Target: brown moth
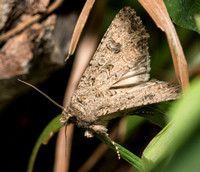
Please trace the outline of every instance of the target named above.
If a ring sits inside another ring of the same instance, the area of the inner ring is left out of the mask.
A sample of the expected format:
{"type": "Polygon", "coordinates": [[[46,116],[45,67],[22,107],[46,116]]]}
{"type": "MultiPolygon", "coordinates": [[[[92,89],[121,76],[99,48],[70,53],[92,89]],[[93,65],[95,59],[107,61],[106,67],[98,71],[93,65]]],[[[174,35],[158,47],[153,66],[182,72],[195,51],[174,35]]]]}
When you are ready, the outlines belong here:
{"type": "MultiPolygon", "coordinates": [[[[175,85],[160,81],[149,81],[150,61],[148,50],[147,41],[149,35],[147,34],[140,18],[136,16],[135,11],[129,7],[122,8],[112,22],[100,43],[94,55],[84,73],[73,96],[72,96],[70,105],[65,108],[59,105],[58,106],[63,109],[63,116],[60,120],[63,125],[68,125],[69,123],[73,123],[80,127],[85,129],[85,137],[93,137],[95,133],[103,135],[109,138],[107,132],[107,125],[110,120],[114,118],[129,115],[138,108],[145,105],[167,101],[176,99],[179,95],[180,91],[179,87],[175,85]]],[[[57,105],[53,100],[43,93],[43,94],[57,105]]],[[[113,145],[117,148],[112,140],[113,145]]]]}

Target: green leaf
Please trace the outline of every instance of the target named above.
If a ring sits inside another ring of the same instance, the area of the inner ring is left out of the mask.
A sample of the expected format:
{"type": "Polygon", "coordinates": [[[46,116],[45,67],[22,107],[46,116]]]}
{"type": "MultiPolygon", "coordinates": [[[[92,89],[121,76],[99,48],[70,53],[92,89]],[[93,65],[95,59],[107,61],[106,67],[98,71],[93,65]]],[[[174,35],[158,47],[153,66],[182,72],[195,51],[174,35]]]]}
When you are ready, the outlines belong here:
{"type": "Polygon", "coordinates": [[[200,27],[199,23],[200,13],[200,1],[198,0],[164,0],[165,3],[168,11],[174,23],[181,27],[189,29],[197,32],[200,33],[200,27]]]}
{"type": "MultiPolygon", "coordinates": [[[[126,149],[120,145],[116,143],[115,143],[118,148],[118,149],[120,153],[121,157],[129,163],[140,171],[142,171],[143,167],[142,164],[142,160],[138,157],[126,149]]],[[[97,137],[110,147],[114,150],[116,151],[114,146],[113,145],[108,139],[107,137],[100,135],[96,135],[97,137]]]]}
{"type": "Polygon", "coordinates": [[[156,171],[160,172],[160,169],[162,169],[162,172],[169,172],[167,171],[174,172],[180,171],[183,172],[196,171],[200,171],[200,148],[199,150],[200,142],[200,131],[199,133],[200,127],[198,127],[187,140],[173,155],[166,165],[165,161],[161,162],[151,171],[156,172],[156,171]]]}
{"type": "Polygon", "coordinates": [[[143,153],[142,159],[144,164],[145,171],[149,171],[153,168],[158,165],[162,162],[170,162],[165,160],[170,157],[171,161],[176,154],[177,150],[181,148],[185,143],[190,141],[190,137],[195,133],[197,129],[200,125],[200,108],[199,104],[200,100],[200,80],[196,80],[191,86],[191,87],[181,99],[174,103],[172,107],[169,112],[169,118],[170,123],[152,140],[143,153]]]}
{"type": "Polygon", "coordinates": [[[37,154],[41,145],[48,142],[48,141],[52,136],[55,133],[63,126],[60,122],[59,119],[60,119],[62,115],[59,115],[53,119],[45,128],[41,134],[36,142],[36,143],[32,151],[29,161],[28,165],[27,172],[32,172],[33,170],[34,165],[37,154]]]}

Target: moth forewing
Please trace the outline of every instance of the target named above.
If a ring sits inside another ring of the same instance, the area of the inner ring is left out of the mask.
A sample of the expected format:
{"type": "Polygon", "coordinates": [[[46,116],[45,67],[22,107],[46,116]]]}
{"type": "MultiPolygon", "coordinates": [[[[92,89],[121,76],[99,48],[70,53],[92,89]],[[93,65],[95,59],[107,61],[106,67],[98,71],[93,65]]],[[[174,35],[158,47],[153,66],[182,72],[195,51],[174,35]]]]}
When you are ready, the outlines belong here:
{"type": "Polygon", "coordinates": [[[149,36],[146,32],[139,17],[136,16],[134,11],[130,7],[126,7],[119,11],[119,12],[116,16],[107,30],[100,43],[94,55],[84,73],[81,79],[77,89],[87,88],[90,89],[96,88],[102,91],[108,89],[117,82],[124,78],[130,72],[132,72],[132,75],[137,75],[147,73],[150,71],[150,62],[148,53],[147,40],[149,36]]]}

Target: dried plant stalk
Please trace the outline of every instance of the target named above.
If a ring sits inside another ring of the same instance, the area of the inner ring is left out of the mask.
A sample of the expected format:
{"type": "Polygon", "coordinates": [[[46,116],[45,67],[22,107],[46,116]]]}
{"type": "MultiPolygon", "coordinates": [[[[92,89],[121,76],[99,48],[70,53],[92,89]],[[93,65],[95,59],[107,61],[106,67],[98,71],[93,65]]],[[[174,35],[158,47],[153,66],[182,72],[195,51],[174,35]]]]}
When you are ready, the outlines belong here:
{"type": "Polygon", "coordinates": [[[172,56],[176,74],[178,80],[182,88],[185,89],[189,86],[189,78],[188,73],[187,62],[185,58],[183,50],[178,37],[176,31],[172,22],[170,18],[163,0],[139,0],[139,1],[141,4],[146,10],[152,18],[156,24],[161,30],[165,32],[169,45],[172,56]]]}
{"type": "Polygon", "coordinates": [[[95,0],[87,0],[82,10],[75,27],[72,37],[69,48],[67,58],[66,56],[66,60],[73,54],[75,50],[81,34],[86,22],[92,8],[94,4],[95,0]]]}

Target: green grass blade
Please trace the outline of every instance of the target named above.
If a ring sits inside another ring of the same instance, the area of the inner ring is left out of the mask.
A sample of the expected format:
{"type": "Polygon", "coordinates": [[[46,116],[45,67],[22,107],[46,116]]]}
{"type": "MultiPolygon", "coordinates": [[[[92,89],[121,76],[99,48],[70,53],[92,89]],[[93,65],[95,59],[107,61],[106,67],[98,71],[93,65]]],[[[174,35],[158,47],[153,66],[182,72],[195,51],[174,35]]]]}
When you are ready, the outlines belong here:
{"type": "Polygon", "coordinates": [[[178,149],[187,142],[190,141],[190,137],[195,134],[195,133],[198,127],[199,129],[200,123],[200,104],[199,106],[200,98],[200,80],[198,80],[193,83],[188,91],[181,99],[174,103],[169,112],[169,119],[170,123],[156,136],[146,148],[144,152],[143,153],[143,157],[142,157],[144,164],[145,169],[150,170],[155,166],[156,166],[163,161],[163,160],[168,158],[173,159],[171,155],[175,156],[178,149]]]}
{"type": "Polygon", "coordinates": [[[167,122],[166,111],[167,113],[168,109],[173,102],[163,102],[161,103],[153,104],[142,107],[138,109],[134,112],[133,111],[133,115],[138,115],[136,116],[142,117],[148,120],[161,127],[162,128],[164,128],[166,126],[167,122]]]}
{"type": "MultiPolygon", "coordinates": [[[[133,166],[140,171],[142,171],[143,168],[142,164],[142,160],[138,157],[126,149],[120,145],[116,143],[115,143],[118,148],[118,149],[120,153],[121,157],[133,166]]],[[[112,143],[104,136],[100,135],[96,135],[97,137],[110,147],[114,150],[115,150],[115,149],[112,143]]]]}
{"type": "Polygon", "coordinates": [[[59,119],[60,119],[62,115],[59,115],[53,119],[45,128],[42,132],[37,141],[36,142],[36,143],[32,151],[29,161],[27,169],[27,172],[32,172],[33,170],[34,165],[36,157],[40,147],[43,143],[48,141],[52,135],[52,134],[57,132],[63,125],[60,123],[59,119]]]}

